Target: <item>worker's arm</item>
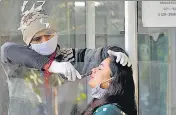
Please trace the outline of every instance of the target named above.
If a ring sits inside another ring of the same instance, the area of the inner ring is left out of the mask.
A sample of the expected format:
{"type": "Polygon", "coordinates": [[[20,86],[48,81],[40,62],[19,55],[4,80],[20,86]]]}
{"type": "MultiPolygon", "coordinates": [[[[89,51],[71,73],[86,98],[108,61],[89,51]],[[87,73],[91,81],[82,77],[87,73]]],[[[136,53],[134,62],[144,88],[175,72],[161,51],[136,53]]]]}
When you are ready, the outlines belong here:
{"type": "MultiPolygon", "coordinates": [[[[45,56],[41,55],[33,50],[29,48],[26,46],[20,45],[13,43],[6,43],[1,46],[1,59],[2,63],[7,64],[11,66],[17,65],[22,66],[24,66],[30,68],[35,68],[39,70],[48,70],[49,72],[56,73],[64,74],[68,79],[68,80],[72,81],[76,80],[76,77],[80,79],[81,78],[79,73],[75,70],[74,66],[69,62],[63,62],[51,61],[49,58],[49,56],[45,56]]],[[[66,59],[65,61],[67,61],[66,59]]]]}
{"type": "MultiPolygon", "coordinates": [[[[111,49],[116,49],[115,52],[119,52],[124,54],[123,55],[127,56],[127,54],[125,52],[122,48],[115,46],[104,46],[106,47],[102,47],[95,49],[86,49],[88,48],[82,49],[73,49],[75,53],[75,62],[79,63],[76,65],[81,65],[82,70],[82,74],[84,74],[90,71],[91,71],[92,68],[96,67],[105,59],[109,56],[108,51],[109,49],[113,50],[111,49]]],[[[117,54],[116,58],[117,57],[119,56],[120,57],[119,62],[122,60],[123,60],[121,56],[121,54],[117,54]]],[[[122,64],[127,63],[125,64],[129,63],[130,64],[127,60],[125,63],[125,60],[122,64]]],[[[125,57],[127,58],[129,57],[125,57]]]]}
{"type": "Polygon", "coordinates": [[[19,45],[14,43],[6,42],[8,43],[4,43],[1,47],[1,59],[2,63],[9,64],[15,65],[13,64],[24,66],[31,68],[35,68],[41,70],[42,70],[43,66],[44,65],[49,62],[49,58],[47,56],[43,56],[39,54],[33,50],[27,47],[28,46],[19,45]]]}
{"type": "MultiPolygon", "coordinates": [[[[62,64],[55,64],[58,62],[54,61],[56,63],[52,64],[49,60],[50,60],[49,57],[38,54],[38,53],[26,46],[20,45],[13,43],[8,43],[10,42],[3,44],[1,47],[1,60],[3,63],[12,64],[12,65],[15,64],[25,66],[31,68],[35,68],[39,70],[42,70],[49,62],[51,66],[58,65],[60,66],[62,64]]],[[[88,48],[82,49],[76,49],[68,50],[65,58],[64,61],[69,61],[69,59],[73,58],[72,62],[78,63],[80,64],[75,64],[75,66],[78,70],[79,72],[83,72],[83,74],[85,73],[84,70],[88,71],[89,70],[93,67],[99,66],[97,65],[106,58],[108,57],[108,53],[107,52],[110,47],[101,47],[103,48],[93,49],[86,49],[88,48]],[[83,66],[78,66],[81,65],[83,66]]],[[[118,47],[117,47],[119,50],[119,52],[123,52],[124,50],[118,47]]],[[[64,55],[67,52],[63,52],[64,55]]],[[[59,71],[59,69],[57,73],[61,72],[59,71]]],[[[54,68],[55,70],[55,67],[51,67],[54,68]]],[[[116,47],[115,45],[114,47],[116,47]]],[[[59,61],[58,63],[60,63],[59,61]]]]}
{"type": "MultiPolygon", "coordinates": [[[[127,54],[126,53],[122,48],[121,48],[117,46],[103,46],[105,47],[101,47],[96,49],[86,49],[88,48],[82,49],[73,49],[75,53],[75,61],[78,62],[83,62],[88,61],[87,58],[88,59],[91,59],[89,61],[94,61],[95,60],[92,60],[93,59],[95,59],[96,62],[97,61],[101,62],[109,56],[108,51],[108,50],[112,50],[113,51],[114,49],[114,52],[120,52],[127,56],[129,55],[127,54]]],[[[115,54],[113,55],[117,57],[118,54],[115,54]]]]}

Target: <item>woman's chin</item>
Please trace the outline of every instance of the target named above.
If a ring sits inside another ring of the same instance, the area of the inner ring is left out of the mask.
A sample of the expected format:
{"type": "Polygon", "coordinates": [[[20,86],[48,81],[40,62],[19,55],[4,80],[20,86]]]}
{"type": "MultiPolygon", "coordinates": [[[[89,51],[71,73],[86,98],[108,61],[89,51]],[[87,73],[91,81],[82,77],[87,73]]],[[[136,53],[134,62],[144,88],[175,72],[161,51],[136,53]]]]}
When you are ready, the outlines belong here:
{"type": "Polygon", "coordinates": [[[88,84],[91,85],[91,80],[90,81],[89,79],[88,84]]]}
{"type": "Polygon", "coordinates": [[[90,87],[94,87],[92,85],[92,80],[88,80],[90,81],[88,83],[90,87]]]}

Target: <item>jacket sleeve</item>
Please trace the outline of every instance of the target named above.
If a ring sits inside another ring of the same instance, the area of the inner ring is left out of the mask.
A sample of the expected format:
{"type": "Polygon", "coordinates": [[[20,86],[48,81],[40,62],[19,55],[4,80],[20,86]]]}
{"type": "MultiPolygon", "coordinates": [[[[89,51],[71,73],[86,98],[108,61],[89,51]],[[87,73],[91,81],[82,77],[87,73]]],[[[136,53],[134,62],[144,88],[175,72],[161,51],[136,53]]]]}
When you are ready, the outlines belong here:
{"type": "Polygon", "coordinates": [[[95,58],[100,60],[100,62],[107,58],[109,56],[107,52],[110,48],[111,50],[115,49],[117,53],[118,52],[122,52],[126,54],[127,55],[125,51],[121,48],[117,46],[104,46],[106,47],[102,47],[95,49],[86,49],[88,48],[82,49],[72,49],[76,51],[74,51],[75,57],[75,61],[80,62],[85,62],[86,57],[91,58],[95,58]]]}
{"type": "Polygon", "coordinates": [[[75,62],[80,64],[81,62],[82,74],[84,74],[88,72],[93,68],[98,66],[101,62],[109,56],[107,52],[110,49],[116,49],[117,52],[123,52],[124,54],[124,50],[122,48],[115,46],[104,46],[106,47],[102,47],[95,49],[86,49],[88,48],[82,49],[74,49],[75,51],[74,50],[75,58],[75,62]]]}
{"type": "Polygon", "coordinates": [[[35,68],[39,70],[41,70],[46,63],[49,62],[49,58],[47,56],[43,56],[39,54],[33,50],[26,46],[20,45],[14,43],[6,42],[8,43],[4,43],[1,47],[1,62],[4,64],[16,65],[29,67],[30,68],[35,68]]]}

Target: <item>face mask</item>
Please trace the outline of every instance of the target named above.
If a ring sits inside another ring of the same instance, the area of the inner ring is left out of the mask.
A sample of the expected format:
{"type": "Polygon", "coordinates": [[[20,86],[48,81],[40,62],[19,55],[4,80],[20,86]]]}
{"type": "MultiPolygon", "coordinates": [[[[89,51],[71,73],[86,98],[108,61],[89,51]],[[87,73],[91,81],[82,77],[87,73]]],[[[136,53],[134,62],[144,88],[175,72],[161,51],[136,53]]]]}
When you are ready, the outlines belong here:
{"type": "Polygon", "coordinates": [[[104,89],[100,87],[100,84],[99,84],[94,88],[92,88],[91,96],[94,98],[100,99],[101,98],[106,94],[107,90],[108,89],[104,89]]]}
{"type": "Polygon", "coordinates": [[[47,41],[39,44],[31,44],[31,49],[35,50],[36,52],[42,55],[50,55],[55,51],[57,46],[58,36],[59,35],[55,34],[54,37],[47,41]]]}
{"type": "MultiPolygon", "coordinates": [[[[94,88],[92,88],[91,96],[94,98],[100,99],[100,98],[104,97],[107,92],[108,89],[104,89],[99,86],[102,84],[101,82],[100,84],[99,84],[94,88]]],[[[109,81],[113,79],[113,77],[109,79],[104,82],[102,83],[104,83],[109,81]]]]}

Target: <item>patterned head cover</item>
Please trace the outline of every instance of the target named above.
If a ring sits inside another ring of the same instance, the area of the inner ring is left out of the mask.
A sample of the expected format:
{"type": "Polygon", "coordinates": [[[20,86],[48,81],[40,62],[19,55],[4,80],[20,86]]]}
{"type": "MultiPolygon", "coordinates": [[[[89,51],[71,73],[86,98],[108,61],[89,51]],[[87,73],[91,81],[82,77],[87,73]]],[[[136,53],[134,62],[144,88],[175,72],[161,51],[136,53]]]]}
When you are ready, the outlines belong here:
{"type": "MultiPolygon", "coordinates": [[[[42,9],[42,7],[45,2],[43,2],[43,4],[38,7],[34,9],[35,4],[33,4],[33,6],[30,10],[24,11],[26,12],[22,13],[22,17],[19,30],[21,30],[21,31],[23,35],[23,40],[28,46],[36,33],[42,30],[45,30],[50,28],[50,26],[48,22],[49,22],[49,18],[44,12],[42,9]]],[[[22,12],[23,12],[24,8],[27,3],[23,3],[23,5],[21,9],[22,9],[22,12]]]]}

